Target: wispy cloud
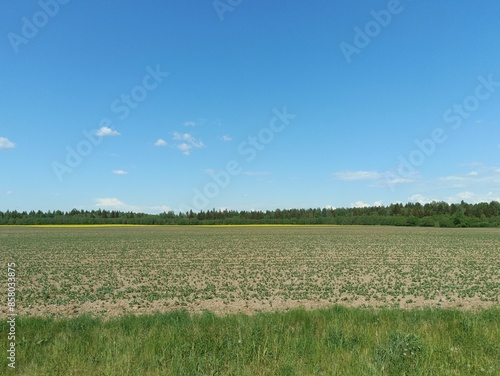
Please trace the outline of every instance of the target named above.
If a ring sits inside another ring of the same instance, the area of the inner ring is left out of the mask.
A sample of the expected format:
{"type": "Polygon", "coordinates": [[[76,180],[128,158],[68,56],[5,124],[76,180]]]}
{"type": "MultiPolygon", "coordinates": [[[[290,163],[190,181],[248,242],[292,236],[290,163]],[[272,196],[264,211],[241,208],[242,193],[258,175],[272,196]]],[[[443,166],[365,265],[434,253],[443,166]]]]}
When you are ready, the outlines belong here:
{"type": "Polygon", "coordinates": [[[154,144],[154,146],[161,147],[163,147],[167,145],[167,142],[161,138],[157,140],[154,144]]]}
{"type": "Polygon", "coordinates": [[[378,200],[371,204],[361,201],[357,201],[351,204],[351,207],[355,208],[370,207],[374,207],[383,206],[383,202],[380,200],[378,200]]]}
{"type": "Polygon", "coordinates": [[[500,202],[500,195],[496,196],[494,192],[488,192],[487,196],[487,200],[485,201],[495,201],[500,202]]]}
{"type": "Polygon", "coordinates": [[[6,149],[15,148],[16,144],[11,141],[7,138],[3,137],[0,137],[0,149],[6,149]]]}
{"type": "Polygon", "coordinates": [[[124,209],[126,209],[127,205],[123,202],[121,201],[117,198],[98,198],[97,197],[95,206],[101,208],[124,209]]]}
{"type": "Polygon", "coordinates": [[[407,201],[414,202],[418,202],[422,204],[429,203],[433,201],[444,201],[450,204],[459,202],[463,200],[470,203],[487,202],[499,197],[499,191],[486,193],[496,187],[500,187],[500,168],[496,166],[487,165],[477,162],[457,165],[465,168],[463,173],[423,179],[419,183],[413,187],[414,194],[409,197],[407,201]]]}
{"type": "Polygon", "coordinates": [[[421,194],[415,194],[411,196],[408,199],[409,202],[417,202],[421,204],[424,204],[429,203],[433,201],[440,201],[436,199],[430,199],[426,197],[421,194]]]}
{"type": "Polygon", "coordinates": [[[369,204],[362,201],[357,201],[351,204],[351,206],[355,208],[369,207],[370,206],[369,204]]]}
{"type": "Polygon", "coordinates": [[[177,145],[177,148],[182,151],[183,154],[187,156],[188,155],[190,154],[190,150],[192,149],[192,146],[185,143],[182,143],[177,145]]]}
{"type": "Polygon", "coordinates": [[[128,174],[128,172],[124,170],[113,170],[113,174],[120,175],[124,175],[128,174]]]}
{"type": "Polygon", "coordinates": [[[474,193],[467,191],[463,192],[461,192],[457,194],[457,197],[464,200],[472,198],[474,195],[474,193]]]}
{"type": "Polygon", "coordinates": [[[127,204],[119,199],[115,197],[111,198],[99,198],[95,199],[95,207],[104,209],[109,210],[130,211],[137,212],[154,213],[167,212],[172,210],[171,206],[163,205],[143,206],[131,205],[127,204]]]}
{"type": "Polygon", "coordinates": [[[461,182],[466,180],[466,177],[462,176],[446,176],[438,178],[439,181],[444,182],[461,182]]]}
{"type": "Polygon", "coordinates": [[[182,134],[178,132],[174,132],[173,135],[173,139],[176,141],[184,141],[177,145],[177,148],[182,151],[183,155],[189,155],[191,151],[191,149],[196,148],[200,148],[204,147],[204,143],[200,140],[194,137],[189,133],[184,133],[182,134]]]}
{"type": "Polygon", "coordinates": [[[463,163],[458,164],[459,167],[482,167],[483,165],[483,163],[475,161],[471,162],[463,163]]]}
{"type": "Polygon", "coordinates": [[[385,179],[380,181],[380,184],[389,186],[393,186],[399,184],[406,184],[411,183],[416,181],[418,176],[417,174],[413,174],[413,177],[407,177],[393,176],[388,174],[388,175],[383,178],[385,179]]]}
{"type": "Polygon", "coordinates": [[[143,211],[150,212],[156,212],[160,213],[161,212],[167,212],[172,211],[172,208],[170,206],[164,205],[159,205],[155,206],[151,206],[145,207],[145,210],[143,211]]]}
{"type": "Polygon", "coordinates": [[[369,182],[369,186],[374,187],[392,187],[399,184],[406,184],[416,182],[420,177],[418,173],[409,174],[403,177],[391,171],[382,172],[378,171],[372,171],[360,170],[356,171],[348,170],[343,170],[332,174],[332,176],[341,181],[352,182],[362,181],[369,182]]]}
{"type": "Polygon", "coordinates": [[[349,181],[368,180],[376,180],[381,178],[382,174],[376,171],[355,171],[345,170],[347,171],[342,171],[334,173],[333,175],[337,178],[341,180],[349,181]]]}
{"type": "Polygon", "coordinates": [[[473,186],[478,187],[498,186],[500,183],[500,176],[497,174],[500,172],[500,168],[493,166],[488,166],[482,165],[476,167],[474,170],[464,174],[444,176],[438,178],[429,184],[438,185],[441,187],[464,188],[473,186]]]}
{"type": "Polygon", "coordinates": [[[195,126],[197,124],[196,121],[186,121],[181,125],[186,126],[195,126]]]}
{"type": "Polygon", "coordinates": [[[189,143],[194,147],[203,147],[204,145],[202,141],[197,139],[194,137],[189,133],[179,134],[181,133],[175,132],[174,131],[173,136],[174,140],[181,140],[185,141],[189,143]]]}
{"type": "Polygon", "coordinates": [[[232,138],[228,135],[223,135],[222,138],[223,141],[226,142],[232,141],[232,138]]]}
{"type": "Polygon", "coordinates": [[[474,203],[492,201],[487,197],[480,197],[474,193],[469,191],[463,191],[465,192],[460,192],[452,196],[448,197],[445,201],[450,204],[454,203],[458,203],[462,201],[463,200],[469,203],[474,203]]]}
{"type": "Polygon", "coordinates": [[[102,127],[96,131],[96,135],[101,136],[117,136],[121,134],[119,132],[108,127],[104,126],[105,127],[102,127]]]}

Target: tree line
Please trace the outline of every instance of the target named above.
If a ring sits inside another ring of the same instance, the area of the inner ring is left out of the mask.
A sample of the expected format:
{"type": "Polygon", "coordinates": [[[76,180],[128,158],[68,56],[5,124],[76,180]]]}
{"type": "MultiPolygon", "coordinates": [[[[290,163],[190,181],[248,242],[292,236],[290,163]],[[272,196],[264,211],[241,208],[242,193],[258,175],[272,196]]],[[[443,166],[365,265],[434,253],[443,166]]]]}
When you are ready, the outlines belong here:
{"type": "Polygon", "coordinates": [[[183,225],[244,224],[318,224],[363,225],[419,226],[442,227],[500,227],[500,203],[496,201],[471,204],[463,202],[455,204],[449,204],[445,202],[433,202],[424,204],[416,203],[397,203],[386,206],[376,206],[357,208],[320,208],[298,209],[280,209],[260,211],[211,210],[195,212],[191,211],[176,213],[172,211],[155,214],[115,211],[117,210],[82,210],[74,209],[68,212],[58,210],[44,212],[40,211],[0,211],[0,225],[82,224],[130,224],[153,225],[183,225]]]}

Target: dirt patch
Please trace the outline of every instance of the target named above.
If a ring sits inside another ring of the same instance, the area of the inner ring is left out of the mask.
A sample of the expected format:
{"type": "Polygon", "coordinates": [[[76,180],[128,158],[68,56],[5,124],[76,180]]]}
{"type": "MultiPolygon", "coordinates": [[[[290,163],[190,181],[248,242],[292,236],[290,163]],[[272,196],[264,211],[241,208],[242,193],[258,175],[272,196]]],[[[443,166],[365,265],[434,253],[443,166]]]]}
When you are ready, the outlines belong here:
{"type": "MultiPolygon", "coordinates": [[[[129,313],[142,314],[183,309],[193,312],[208,310],[221,314],[284,310],[300,307],[311,309],[339,304],[352,307],[398,307],[406,309],[429,307],[476,309],[498,304],[500,293],[500,229],[481,230],[438,229],[429,233],[418,228],[364,227],[235,227],[200,228],[158,226],[160,227],[68,229],[1,228],[1,232],[9,232],[0,246],[0,253],[4,259],[15,260],[18,267],[17,314],[38,316],[51,315],[70,317],[90,313],[105,317],[113,317],[129,313]]],[[[6,306],[0,311],[6,314],[6,306]]]]}

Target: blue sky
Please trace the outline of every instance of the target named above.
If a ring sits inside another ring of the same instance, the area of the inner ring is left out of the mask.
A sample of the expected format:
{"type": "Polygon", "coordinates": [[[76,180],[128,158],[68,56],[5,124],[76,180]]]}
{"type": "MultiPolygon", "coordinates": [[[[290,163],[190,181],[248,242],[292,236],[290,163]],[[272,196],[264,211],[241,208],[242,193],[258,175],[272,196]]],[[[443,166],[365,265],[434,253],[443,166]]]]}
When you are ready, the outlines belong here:
{"type": "Polygon", "coordinates": [[[500,200],[500,27],[498,2],[442,1],[316,1],[312,4],[286,1],[149,1],[145,3],[114,1],[45,0],[22,2],[9,1],[0,3],[0,210],[112,209],[150,212],[217,209],[254,210],[299,207],[345,207],[435,200],[472,202],[500,200]]]}

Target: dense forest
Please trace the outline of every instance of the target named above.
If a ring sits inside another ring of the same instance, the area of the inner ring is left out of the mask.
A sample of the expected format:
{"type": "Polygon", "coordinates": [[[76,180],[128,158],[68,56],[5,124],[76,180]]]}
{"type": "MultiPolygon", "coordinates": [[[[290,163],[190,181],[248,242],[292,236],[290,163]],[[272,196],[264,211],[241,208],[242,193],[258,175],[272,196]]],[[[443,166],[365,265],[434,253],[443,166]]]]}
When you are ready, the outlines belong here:
{"type": "Polygon", "coordinates": [[[399,203],[389,205],[358,208],[340,208],[278,209],[270,211],[254,211],[212,210],[196,212],[191,211],[177,214],[172,211],[158,214],[151,214],[103,210],[94,210],[90,211],[74,209],[68,212],[63,212],[58,210],[45,212],[39,211],[22,212],[14,211],[0,212],[0,225],[59,224],[130,224],[153,225],[244,224],[324,224],[369,225],[417,226],[446,227],[500,227],[500,203],[496,201],[471,204],[463,202],[456,204],[449,204],[445,202],[419,203],[408,203],[404,205],[399,203]]]}

